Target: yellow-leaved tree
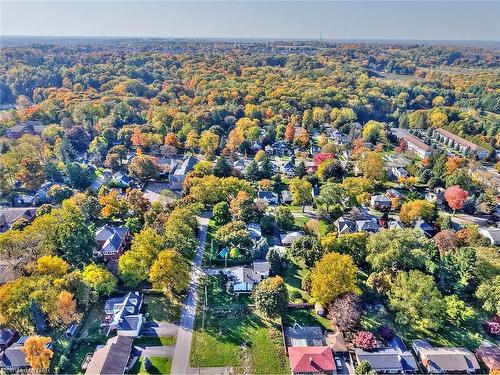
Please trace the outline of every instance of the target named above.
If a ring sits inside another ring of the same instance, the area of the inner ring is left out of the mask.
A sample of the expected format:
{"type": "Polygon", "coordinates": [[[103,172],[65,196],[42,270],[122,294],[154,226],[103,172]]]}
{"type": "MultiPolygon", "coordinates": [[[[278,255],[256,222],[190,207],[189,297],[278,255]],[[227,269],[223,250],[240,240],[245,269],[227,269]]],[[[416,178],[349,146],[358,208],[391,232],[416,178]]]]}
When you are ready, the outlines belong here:
{"type": "Polygon", "coordinates": [[[49,368],[51,359],[53,355],[53,351],[47,348],[47,344],[51,342],[51,338],[42,336],[30,336],[25,342],[21,349],[25,355],[27,361],[33,370],[37,371],[41,371],[49,368]]]}

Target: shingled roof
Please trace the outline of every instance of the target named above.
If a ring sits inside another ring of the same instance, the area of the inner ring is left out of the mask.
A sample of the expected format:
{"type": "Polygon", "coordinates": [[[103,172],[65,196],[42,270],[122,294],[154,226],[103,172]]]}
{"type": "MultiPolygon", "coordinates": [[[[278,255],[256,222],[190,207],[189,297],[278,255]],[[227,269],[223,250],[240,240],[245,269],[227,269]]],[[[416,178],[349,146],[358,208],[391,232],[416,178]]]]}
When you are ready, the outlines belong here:
{"type": "Polygon", "coordinates": [[[106,345],[100,348],[96,349],[87,367],[86,374],[124,374],[130,355],[132,348],[133,339],[125,336],[116,336],[109,339],[106,345]]]}

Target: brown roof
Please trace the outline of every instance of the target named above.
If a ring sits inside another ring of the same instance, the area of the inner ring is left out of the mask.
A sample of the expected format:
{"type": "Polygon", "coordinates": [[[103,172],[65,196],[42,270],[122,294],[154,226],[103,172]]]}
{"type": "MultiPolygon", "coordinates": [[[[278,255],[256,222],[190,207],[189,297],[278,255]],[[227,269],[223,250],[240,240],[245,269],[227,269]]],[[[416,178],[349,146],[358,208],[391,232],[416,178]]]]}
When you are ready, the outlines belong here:
{"type": "Polygon", "coordinates": [[[331,332],[327,333],[326,337],[327,339],[327,344],[333,351],[334,352],[348,352],[348,351],[343,334],[340,330],[336,332],[331,332]]]}
{"type": "Polygon", "coordinates": [[[427,152],[427,151],[431,151],[432,148],[421,140],[421,139],[413,135],[407,131],[403,129],[398,129],[397,132],[399,133],[400,137],[405,139],[408,142],[413,144],[423,150],[427,152]]]}
{"type": "Polygon", "coordinates": [[[486,348],[481,346],[476,352],[478,356],[484,363],[490,371],[495,370],[500,370],[500,348],[496,347],[490,347],[486,348]]]}
{"type": "Polygon", "coordinates": [[[453,140],[464,147],[469,148],[473,151],[476,151],[479,147],[479,149],[483,149],[477,145],[450,132],[444,129],[440,128],[439,128],[435,130],[437,132],[445,137],[453,140]]]}
{"type": "Polygon", "coordinates": [[[86,374],[98,375],[103,374],[124,374],[126,366],[127,366],[131,352],[133,339],[125,336],[116,336],[109,339],[106,345],[100,348],[96,349],[86,369],[86,374]]]}

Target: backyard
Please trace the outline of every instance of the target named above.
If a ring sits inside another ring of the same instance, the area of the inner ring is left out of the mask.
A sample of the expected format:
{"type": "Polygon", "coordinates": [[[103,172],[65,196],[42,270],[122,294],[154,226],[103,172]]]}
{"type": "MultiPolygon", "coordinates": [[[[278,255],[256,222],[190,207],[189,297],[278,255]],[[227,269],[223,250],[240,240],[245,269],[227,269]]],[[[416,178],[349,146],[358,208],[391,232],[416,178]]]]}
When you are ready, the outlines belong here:
{"type": "Polygon", "coordinates": [[[152,364],[152,367],[150,371],[147,371],[144,365],[144,361],[145,357],[141,356],[134,365],[128,372],[130,374],[170,374],[172,362],[172,358],[162,357],[149,357],[152,364]]]}
{"type": "MultiPolygon", "coordinates": [[[[204,320],[202,309],[198,309],[198,313],[191,354],[191,367],[217,367],[226,366],[233,367],[238,372],[281,374],[289,372],[288,361],[285,355],[283,344],[279,327],[276,323],[265,320],[251,311],[249,296],[234,297],[226,293],[224,282],[218,275],[205,278],[204,283],[207,287],[208,303],[204,320]]],[[[205,298],[203,291],[200,300],[204,302],[205,298]]]]}

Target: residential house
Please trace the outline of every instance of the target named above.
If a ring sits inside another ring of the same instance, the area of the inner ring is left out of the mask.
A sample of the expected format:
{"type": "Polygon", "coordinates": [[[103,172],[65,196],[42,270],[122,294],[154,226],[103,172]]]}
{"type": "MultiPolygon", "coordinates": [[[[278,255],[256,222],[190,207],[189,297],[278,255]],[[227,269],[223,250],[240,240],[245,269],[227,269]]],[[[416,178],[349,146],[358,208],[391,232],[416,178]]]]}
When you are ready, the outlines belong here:
{"type": "Polygon", "coordinates": [[[133,338],[122,336],[116,336],[111,338],[107,341],[106,345],[97,347],[90,360],[85,367],[85,374],[90,375],[102,375],[107,374],[111,375],[118,374],[123,374],[133,366],[132,360],[136,359],[131,354],[133,350],[133,338]]]}
{"type": "Polygon", "coordinates": [[[355,221],[349,219],[343,216],[340,216],[334,223],[337,228],[339,234],[352,233],[356,232],[357,230],[355,221]]]}
{"type": "MultiPolygon", "coordinates": [[[[0,355],[0,369],[6,372],[14,372],[18,373],[20,372],[24,372],[31,367],[27,361],[24,353],[22,350],[24,344],[28,337],[29,336],[21,336],[17,341],[17,342],[6,348],[0,355]]],[[[46,346],[46,348],[52,348],[52,342],[49,342],[46,346]]]]}
{"type": "Polygon", "coordinates": [[[500,372],[500,347],[495,346],[489,347],[483,347],[485,346],[479,348],[476,352],[476,356],[481,360],[488,369],[491,374],[500,372]]]}
{"type": "Polygon", "coordinates": [[[413,135],[406,130],[397,128],[390,129],[398,140],[402,139],[406,142],[408,149],[413,152],[417,155],[422,159],[430,157],[432,153],[432,147],[428,145],[419,138],[413,135]]]}
{"type": "Polygon", "coordinates": [[[30,194],[18,193],[20,194],[16,194],[12,200],[13,204],[13,206],[17,207],[21,207],[34,206],[35,204],[36,198],[34,195],[30,194]]]}
{"type": "Polygon", "coordinates": [[[380,211],[387,211],[391,209],[391,200],[385,196],[383,195],[373,195],[370,202],[372,207],[377,210],[380,211]]]}
{"type": "Polygon", "coordinates": [[[198,162],[198,159],[192,156],[187,156],[180,165],[176,167],[174,171],[170,173],[169,177],[169,181],[171,185],[171,189],[176,190],[181,190],[185,179],[188,173],[192,171],[194,167],[198,162]]]}
{"type": "Polygon", "coordinates": [[[425,199],[428,201],[437,205],[442,205],[444,201],[444,193],[445,189],[441,188],[436,188],[432,191],[428,191],[425,195],[425,199]]]}
{"type": "Polygon", "coordinates": [[[358,363],[362,361],[367,361],[370,365],[372,369],[379,373],[414,373],[418,371],[418,367],[412,354],[408,351],[402,353],[390,347],[384,347],[382,348],[377,348],[369,351],[358,348],[355,348],[355,353],[358,363]]]}
{"type": "Polygon", "coordinates": [[[283,190],[281,193],[281,202],[284,204],[291,204],[293,200],[291,193],[289,190],[283,190]]]}
{"type": "Polygon", "coordinates": [[[131,337],[138,337],[144,321],[144,316],[140,313],[143,301],[142,295],[138,292],[131,292],[121,297],[116,297],[108,299],[105,304],[105,318],[101,326],[108,335],[113,332],[115,332],[119,335],[131,337]]]}
{"type": "Polygon", "coordinates": [[[133,182],[132,178],[131,178],[126,174],[120,171],[118,172],[116,172],[113,176],[113,181],[116,183],[120,184],[121,186],[130,187],[133,182]]]}
{"type": "Polygon", "coordinates": [[[415,221],[414,228],[419,230],[423,232],[428,238],[434,237],[437,233],[438,232],[436,228],[424,220],[420,219],[420,220],[415,221]]]}
{"type": "Polygon", "coordinates": [[[290,364],[292,374],[336,374],[336,367],[333,356],[332,350],[327,346],[307,346],[305,347],[292,347],[288,348],[288,353],[290,364]]]}
{"type": "Polygon", "coordinates": [[[413,373],[420,372],[415,358],[407,347],[402,339],[398,336],[395,336],[388,341],[388,346],[393,349],[398,353],[401,365],[404,373],[413,373]]]}
{"type": "Polygon", "coordinates": [[[6,328],[2,328],[4,329],[0,329],[0,351],[4,350],[11,345],[14,341],[16,335],[16,331],[12,329],[6,328]]]}
{"type": "Polygon", "coordinates": [[[331,348],[334,353],[335,354],[339,354],[343,355],[349,352],[348,351],[348,350],[343,333],[339,330],[335,331],[337,332],[328,332],[326,335],[326,339],[327,345],[331,348]]]}
{"type": "Polygon", "coordinates": [[[250,268],[246,266],[231,268],[225,272],[228,278],[229,284],[235,294],[240,294],[251,293],[256,286],[264,279],[268,277],[270,268],[269,263],[264,261],[261,262],[255,261],[250,268]]]}
{"type": "Polygon", "coordinates": [[[414,340],[412,346],[414,351],[420,359],[422,364],[428,373],[438,374],[439,373],[466,373],[468,374],[478,372],[480,368],[478,361],[472,352],[465,348],[449,347],[434,347],[426,340],[414,340]]]}
{"type": "Polygon", "coordinates": [[[332,128],[328,128],[330,129],[327,129],[327,134],[329,138],[337,144],[341,146],[349,145],[352,141],[352,137],[349,136],[342,133],[336,129],[332,128]]]}
{"type": "Polygon", "coordinates": [[[476,156],[480,159],[486,158],[490,154],[487,150],[477,145],[454,134],[442,128],[439,128],[434,130],[433,136],[438,139],[441,143],[445,143],[450,147],[465,155],[469,155],[470,154],[476,156]]]}
{"type": "Polygon", "coordinates": [[[410,175],[406,169],[402,167],[390,167],[388,170],[388,174],[393,180],[398,181],[401,179],[405,179],[409,177],[410,175]]]}
{"type": "Polygon", "coordinates": [[[367,216],[354,219],[342,216],[334,222],[337,228],[339,234],[352,233],[365,231],[374,233],[379,231],[378,220],[374,216],[368,215],[367,216]]]}
{"type": "Polygon", "coordinates": [[[321,151],[321,147],[319,147],[319,146],[315,144],[311,144],[310,148],[309,149],[310,154],[313,155],[314,155],[320,152],[321,151]]]}
{"type": "Polygon", "coordinates": [[[17,124],[11,127],[6,129],[6,133],[5,134],[7,138],[16,139],[20,139],[24,134],[37,135],[41,135],[43,131],[46,127],[39,121],[26,121],[19,124],[17,124]]]}
{"type": "Polygon", "coordinates": [[[283,163],[280,163],[280,168],[279,172],[283,174],[288,177],[294,177],[295,175],[295,166],[291,159],[290,160],[283,163]]]}
{"type": "Polygon", "coordinates": [[[248,163],[244,160],[246,159],[237,159],[233,164],[233,168],[240,172],[241,173],[243,173],[248,163]]]}
{"type": "Polygon", "coordinates": [[[254,141],[252,145],[251,144],[250,149],[255,153],[256,153],[263,148],[262,147],[262,146],[260,142],[256,141],[254,141]]]}
{"type": "Polygon", "coordinates": [[[279,157],[287,156],[291,156],[295,153],[294,152],[290,145],[283,141],[278,141],[270,145],[265,146],[265,151],[268,155],[281,156],[279,157]]]}
{"type": "Polygon", "coordinates": [[[500,246],[500,228],[498,228],[490,227],[486,228],[482,227],[484,228],[479,228],[479,233],[490,241],[491,245],[495,245],[500,246]]]}
{"type": "Polygon", "coordinates": [[[293,347],[297,347],[318,346],[320,347],[325,346],[326,343],[325,336],[321,327],[317,326],[309,326],[303,327],[297,324],[292,327],[286,327],[284,331],[285,337],[285,341],[288,348],[293,347]]]}
{"type": "Polygon", "coordinates": [[[391,229],[401,229],[405,228],[404,224],[400,221],[398,220],[390,220],[388,224],[388,228],[391,229]]]}
{"type": "Polygon", "coordinates": [[[274,205],[275,205],[279,203],[279,198],[277,194],[273,192],[265,191],[258,191],[257,194],[257,199],[262,200],[267,202],[267,204],[274,205]]]}
{"type": "Polygon", "coordinates": [[[25,220],[31,222],[35,218],[37,211],[37,207],[25,207],[13,208],[0,208],[0,233],[4,232],[11,228],[19,220],[25,220]]]}
{"type": "Polygon", "coordinates": [[[294,231],[290,232],[287,232],[283,238],[282,239],[282,244],[285,246],[290,246],[294,240],[305,236],[305,234],[303,232],[299,231],[294,231]]]}
{"type": "Polygon", "coordinates": [[[400,192],[396,190],[391,188],[386,191],[386,196],[390,199],[397,198],[401,198],[401,194],[400,192]]]}
{"type": "Polygon", "coordinates": [[[262,236],[262,232],[261,225],[257,223],[250,223],[247,225],[247,229],[249,233],[250,238],[254,240],[257,240],[261,238],[262,236]]]}
{"type": "Polygon", "coordinates": [[[96,240],[97,246],[94,254],[104,258],[108,262],[116,262],[123,253],[126,244],[129,237],[129,229],[123,225],[117,227],[108,225],[105,225],[97,230],[96,235],[96,240]]]}

